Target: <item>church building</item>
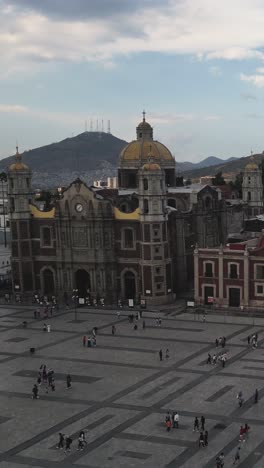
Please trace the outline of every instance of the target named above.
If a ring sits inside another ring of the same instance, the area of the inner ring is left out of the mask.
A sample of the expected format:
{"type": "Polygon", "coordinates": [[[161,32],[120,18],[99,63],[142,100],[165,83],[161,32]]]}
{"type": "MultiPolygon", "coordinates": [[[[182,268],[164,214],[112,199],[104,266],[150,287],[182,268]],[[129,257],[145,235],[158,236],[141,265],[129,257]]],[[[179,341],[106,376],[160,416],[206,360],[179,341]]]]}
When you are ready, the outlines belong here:
{"type": "Polygon", "coordinates": [[[225,217],[225,202],[219,198],[219,194],[213,187],[198,185],[183,187],[176,187],[175,161],[168,148],[153,138],[153,129],[143,115],[143,120],[136,128],[136,139],[124,148],[119,156],[118,169],[119,188],[110,190],[87,186],[81,179],[74,180],[49,211],[41,211],[34,203],[31,184],[31,169],[23,163],[18,149],[15,162],[8,169],[8,192],[11,228],[11,260],[14,291],[29,295],[35,293],[62,296],[66,293],[71,296],[73,290],[77,288],[79,297],[94,299],[103,297],[106,303],[115,303],[119,300],[133,299],[136,303],[143,299],[149,304],[164,304],[172,302],[178,292],[191,287],[193,279],[193,252],[196,241],[200,246],[214,247],[225,241],[226,234],[225,217]]]}

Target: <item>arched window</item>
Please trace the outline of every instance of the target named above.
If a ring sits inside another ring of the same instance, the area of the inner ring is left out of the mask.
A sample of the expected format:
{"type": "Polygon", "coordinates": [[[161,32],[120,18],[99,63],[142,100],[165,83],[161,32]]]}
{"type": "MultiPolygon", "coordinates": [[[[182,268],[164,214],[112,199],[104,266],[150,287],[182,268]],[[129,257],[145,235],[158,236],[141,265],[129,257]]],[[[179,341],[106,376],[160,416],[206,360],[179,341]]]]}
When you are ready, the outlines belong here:
{"type": "Polygon", "coordinates": [[[144,178],[143,180],[143,184],[144,190],[148,190],[148,179],[144,178]]]}
{"type": "Polygon", "coordinates": [[[149,207],[147,198],[146,200],[145,198],[143,204],[144,202],[144,212],[146,215],[149,211],[149,207]]]}

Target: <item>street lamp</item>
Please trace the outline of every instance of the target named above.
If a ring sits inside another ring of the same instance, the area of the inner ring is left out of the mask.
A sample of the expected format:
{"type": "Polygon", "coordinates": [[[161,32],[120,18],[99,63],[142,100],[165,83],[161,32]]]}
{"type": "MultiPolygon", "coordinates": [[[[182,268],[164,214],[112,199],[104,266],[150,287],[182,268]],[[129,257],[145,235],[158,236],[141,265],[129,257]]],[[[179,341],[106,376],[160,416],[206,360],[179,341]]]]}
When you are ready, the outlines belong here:
{"type": "Polygon", "coordinates": [[[2,187],[2,192],[3,210],[3,219],[4,227],[3,225],[4,231],[4,243],[5,247],[7,246],[6,231],[6,218],[5,213],[6,215],[5,208],[5,202],[4,185],[4,181],[6,184],[7,180],[7,175],[5,172],[1,172],[0,175],[0,179],[2,187]]]}
{"type": "Polygon", "coordinates": [[[77,320],[77,302],[79,298],[78,289],[73,289],[72,296],[72,298],[74,302],[75,319],[76,322],[77,320]]]}

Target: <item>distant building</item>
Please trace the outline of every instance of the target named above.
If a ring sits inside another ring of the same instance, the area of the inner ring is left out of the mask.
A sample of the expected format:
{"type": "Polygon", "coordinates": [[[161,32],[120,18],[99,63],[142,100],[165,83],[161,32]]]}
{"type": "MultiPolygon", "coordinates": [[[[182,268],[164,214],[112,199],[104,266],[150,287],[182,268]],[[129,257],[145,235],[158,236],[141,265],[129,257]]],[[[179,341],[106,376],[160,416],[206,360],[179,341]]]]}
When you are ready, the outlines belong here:
{"type": "Polygon", "coordinates": [[[231,244],[215,249],[206,249],[196,248],[194,254],[195,288],[195,300],[197,304],[214,304],[219,307],[241,307],[250,308],[261,307],[263,310],[264,296],[264,232],[260,237],[247,241],[231,244]]]}
{"type": "Polygon", "coordinates": [[[262,171],[254,161],[252,157],[252,160],[246,165],[243,173],[242,194],[243,201],[247,204],[247,215],[253,217],[262,213],[263,213],[263,192],[262,175],[262,171]]]}

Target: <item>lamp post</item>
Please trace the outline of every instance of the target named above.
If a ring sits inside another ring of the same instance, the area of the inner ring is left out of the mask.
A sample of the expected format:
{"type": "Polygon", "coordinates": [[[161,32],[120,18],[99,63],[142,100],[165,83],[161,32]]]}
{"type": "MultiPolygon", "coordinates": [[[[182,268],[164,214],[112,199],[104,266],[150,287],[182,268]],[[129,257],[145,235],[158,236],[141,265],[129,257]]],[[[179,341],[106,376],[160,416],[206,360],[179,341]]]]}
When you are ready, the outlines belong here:
{"type": "Polygon", "coordinates": [[[4,182],[7,182],[7,175],[5,172],[1,172],[0,175],[0,179],[2,187],[2,192],[3,210],[3,221],[4,227],[3,225],[4,235],[4,242],[5,248],[7,245],[6,232],[6,228],[5,203],[4,185],[4,182]]]}
{"type": "Polygon", "coordinates": [[[78,293],[78,289],[73,289],[72,296],[73,301],[74,299],[74,307],[75,317],[75,321],[77,321],[77,302],[79,297],[78,293]]]}

